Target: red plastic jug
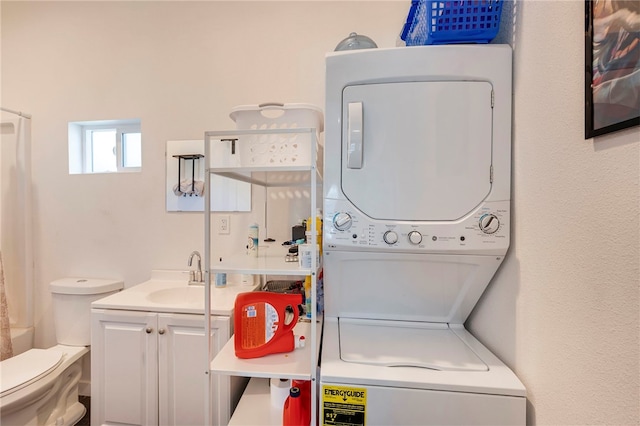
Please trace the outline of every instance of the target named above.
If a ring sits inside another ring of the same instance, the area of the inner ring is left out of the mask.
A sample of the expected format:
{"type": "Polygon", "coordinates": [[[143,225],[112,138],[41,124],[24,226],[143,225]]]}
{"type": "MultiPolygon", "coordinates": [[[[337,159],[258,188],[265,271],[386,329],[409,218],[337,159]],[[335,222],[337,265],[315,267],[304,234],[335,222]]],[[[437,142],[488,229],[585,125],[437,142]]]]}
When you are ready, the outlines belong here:
{"type": "Polygon", "coordinates": [[[234,341],[235,353],[238,358],[255,358],[275,353],[292,352],[295,347],[295,341],[293,329],[298,320],[299,314],[298,306],[303,303],[302,296],[298,294],[283,294],[268,292],[249,292],[240,294],[236,297],[235,306],[234,330],[235,328],[234,341]]]}
{"type": "Polygon", "coordinates": [[[283,426],[308,426],[311,420],[310,413],[310,407],[307,407],[304,400],[302,390],[298,387],[294,386],[290,388],[290,393],[285,402],[283,412],[283,426]]]}
{"type": "Polygon", "coordinates": [[[292,387],[298,387],[300,390],[300,398],[302,405],[303,419],[302,419],[305,425],[309,424],[311,417],[311,381],[296,380],[292,380],[292,387]]]}

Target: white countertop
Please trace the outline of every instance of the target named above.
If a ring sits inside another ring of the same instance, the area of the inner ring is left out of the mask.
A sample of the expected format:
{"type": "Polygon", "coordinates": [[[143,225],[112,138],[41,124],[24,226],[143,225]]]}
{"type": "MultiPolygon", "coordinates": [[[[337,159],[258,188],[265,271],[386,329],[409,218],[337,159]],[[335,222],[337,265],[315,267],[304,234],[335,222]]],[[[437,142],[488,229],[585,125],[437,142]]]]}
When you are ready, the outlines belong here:
{"type": "MultiPolygon", "coordinates": [[[[204,313],[204,285],[188,285],[188,271],[153,271],[150,280],[146,281],[124,290],[93,302],[92,309],[112,309],[157,312],[184,313],[199,314],[204,313]],[[174,289],[178,289],[174,297],[154,297],[154,293],[161,296],[163,289],[167,295],[174,289]]],[[[228,316],[232,315],[236,297],[240,293],[254,291],[258,285],[245,285],[229,283],[223,288],[211,287],[211,314],[228,316]]]]}

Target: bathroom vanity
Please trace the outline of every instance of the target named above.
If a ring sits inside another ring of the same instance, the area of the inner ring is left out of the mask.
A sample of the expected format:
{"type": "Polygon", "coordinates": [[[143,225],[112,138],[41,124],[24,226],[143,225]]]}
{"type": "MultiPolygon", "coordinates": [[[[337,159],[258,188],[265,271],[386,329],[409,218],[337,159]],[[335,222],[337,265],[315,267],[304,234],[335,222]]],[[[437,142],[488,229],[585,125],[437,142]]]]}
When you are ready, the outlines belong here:
{"type": "MultiPolygon", "coordinates": [[[[205,370],[207,353],[204,322],[204,286],[188,285],[188,273],[173,271],[154,271],[150,280],[92,303],[91,390],[91,425],[117,424],[140,425],[184,425],[227,424],[246,382],[243,377],[215,376],[213,380],[212,406],[213,418],[205,421],[205,388],[209,372],[205,370]]],[[[254,290],[255,286],[230,285],[225,288],[211,288],[211,317],[212,353],[217,353],[233,334],[233,308],[236,294],[254,290]]]]}

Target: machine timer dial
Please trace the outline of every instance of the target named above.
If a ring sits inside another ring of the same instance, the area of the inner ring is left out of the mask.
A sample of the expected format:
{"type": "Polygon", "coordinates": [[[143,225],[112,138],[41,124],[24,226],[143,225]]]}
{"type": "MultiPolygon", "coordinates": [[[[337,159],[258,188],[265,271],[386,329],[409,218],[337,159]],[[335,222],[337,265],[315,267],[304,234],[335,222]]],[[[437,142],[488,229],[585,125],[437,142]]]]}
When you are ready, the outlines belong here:
{"type": "Polygon", "coordinates": [[[344,212],[339,212],[334,215],[333,222],[334,227],[339,230],[342,231],[348,230],[351,227],[353,219],[348,213],[344,212]]]}
{"type": "Polygon", "coordinates": [[[412,244],[416,245],[421,243],[422,241],[422,235],[420,232],[416,231],[411,231],[408,235],[409,240],[412,244]]]}
{"type": "Polygon", "coordinates": [[[484,214],[479,221],[479,226],[482,231],[487,234],[492,234],[496,232],[499,228],[500,224],[499,220],[497,216],[493,214],[484,214]]]}
{"type": "Polygon", "coordinates": [[[394,231],[387,231],[383,236],[384,241],[388,244],[390,245],[395,244],[398,240],[398,236],[396,232],[394,231]]]}

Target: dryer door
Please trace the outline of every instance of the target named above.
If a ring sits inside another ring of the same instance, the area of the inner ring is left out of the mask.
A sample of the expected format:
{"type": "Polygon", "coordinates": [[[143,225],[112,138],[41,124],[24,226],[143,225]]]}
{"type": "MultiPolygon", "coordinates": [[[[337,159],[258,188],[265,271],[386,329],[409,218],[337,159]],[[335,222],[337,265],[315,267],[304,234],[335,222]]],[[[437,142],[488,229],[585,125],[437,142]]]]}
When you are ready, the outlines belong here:
{"type": "Polygon", "coordinates": [[[477,207],[487,196],[491,189],[492,135],[492,87],[490,83],[477,81],[431,81],[370,84],[345,87],[343,92],[342,147],[341,183],[344,194],[355,206],[368,216],[375,219],[416,221],[433,220],[449,221],[459,219],[477,207]]]}

